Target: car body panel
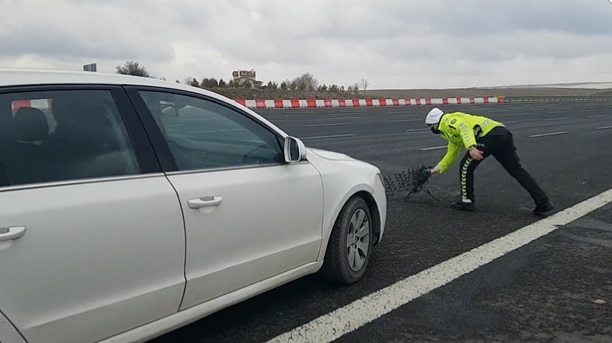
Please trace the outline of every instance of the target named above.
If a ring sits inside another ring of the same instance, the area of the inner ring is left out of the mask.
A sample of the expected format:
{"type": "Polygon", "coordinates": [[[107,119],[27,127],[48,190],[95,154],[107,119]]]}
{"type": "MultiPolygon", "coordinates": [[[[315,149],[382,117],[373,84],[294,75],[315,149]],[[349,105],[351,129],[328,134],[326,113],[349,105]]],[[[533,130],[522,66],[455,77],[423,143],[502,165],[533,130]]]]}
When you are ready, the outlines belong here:
{"type": "Polygon", "coordinates": [[[5,343],[27,343],[16,329],[8,319],[4,316],[2,312],[0,312],[0,342],[5,343]]]}
{"type": "Polygon", "coordinates": [[[139,343],[147,341],[171,331],[182,327],[221,310],[239,303],[305,276],[315,273],[321,268],[323,262],[313,262],[238,290],[219,297],[202,304],[181,311],[176,314],[166,317],[154,322],[146,324],[138,328],[95,343],[139,343]]]}
{"type": "Polygon", "coordinates": [[[0,216],[2,226],[17,225],[27,227],[25,235],[17,240],[0,243],[0,308],[30,343],[47,342],[92,342],[174,313],[178,310],[184,287],[184,230],[182,217],[174,191],[164,176],[157,176],[110,181],[4,191],[0,193],[0,216]]]}
{"type": "Polygon", "coordinates": [[[316,261],[320,249],[322,236],[323,192],[321,178],[318,171],[308,162],[291,165],[278,165],[218,171],[169,175],[169,179],[178,192],[185,219],[187,238],[187,261],[186,265],[187,287],[181,310],[190,307],[312,262],[316,261]],[[194,209],[189,207],[189,200],[208,196],[222,196],[221,203],[216,206],[194,209]]]}
{"type": "MultiPolygon", "coordinates": [[[[376,208],[380,217],[379,234],[376,241],[377,245],[382,238],[386,224],[387,199],[383,183],[380,177],[380,170],[370,164],[354,159],[347,155],[318,149],[309,148],[307,158],[320,170],[325,190],[325,200],[326,204],[323,224],[325,228],[332,228],[342,208],[351,197],[361,192],[369,194],[375,201],[376,208]]],[[[324,244],[319,255],[321,261],[324,257],[328,244],[324,244]]],[[[327,229],[323,238],[324,242],[328,242],[331,230],[327,229]]]]}

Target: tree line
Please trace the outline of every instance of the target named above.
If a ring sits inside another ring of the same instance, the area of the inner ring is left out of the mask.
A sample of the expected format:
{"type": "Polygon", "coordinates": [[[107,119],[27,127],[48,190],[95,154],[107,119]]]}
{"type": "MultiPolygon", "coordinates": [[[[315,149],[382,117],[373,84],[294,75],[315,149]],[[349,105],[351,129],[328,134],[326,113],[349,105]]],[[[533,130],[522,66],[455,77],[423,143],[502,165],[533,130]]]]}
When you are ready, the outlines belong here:
{"type": "MultiPolygon", "coordinates": [[[[294,91],[311,91],[341,93],[347,92],[357,95],[361,89],[365,95],[369,83],[365,78],[347,87],[335,84],[328,85],[319,83],[317,79],[310,73],[305,73],[292,79],[287,79],[281,82],[280,84],[274,81],[270,81],[266,84],[260,83],[255,84],[249,80],[236,81],[232,80],[226,81],[222,79],[208,78],[204,78],[200,81],[194,77],[185,77],[182,81],[177,80],[175,82],[207,89],[222,88],[247,89],[264,89],[294,91]]],[[[136,61],[128,61],[121,65],[116,67],[117,74],[131,75],[145,77],[152,77],[145,67],[136,61]]],[[[160,79],[165,80],[164,76],[160,79]]]]}

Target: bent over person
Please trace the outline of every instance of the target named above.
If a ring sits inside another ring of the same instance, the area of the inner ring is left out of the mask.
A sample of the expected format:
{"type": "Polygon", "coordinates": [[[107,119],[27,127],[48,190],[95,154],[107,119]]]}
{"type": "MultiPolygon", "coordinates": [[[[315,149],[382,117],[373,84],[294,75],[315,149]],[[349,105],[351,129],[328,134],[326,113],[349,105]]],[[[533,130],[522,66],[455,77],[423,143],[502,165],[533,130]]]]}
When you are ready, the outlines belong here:
{"type": "Polygon", "coordinates": [[[481,162],[492,154],[509,174],[519,182],[521,186],[527,190],[536,204],[533,214],[539,215],[549,212],[554,208],[547,195],[530,174],[522,167],[514,145],[512,133],[501,123],[485,117],[473,115],[461,112],[445,113],[437,108],[433,108],[428,114],[425,121],[433,133],[440,135],[449,142],[446,154],[436,166],[429,171],[433,174],[445,172],[456,160],[460,151],[464,148],[468,150],[460,163],[461,200],[451,205],[453,209],[475,211],[474,186],[474,171],[481,162]]]}

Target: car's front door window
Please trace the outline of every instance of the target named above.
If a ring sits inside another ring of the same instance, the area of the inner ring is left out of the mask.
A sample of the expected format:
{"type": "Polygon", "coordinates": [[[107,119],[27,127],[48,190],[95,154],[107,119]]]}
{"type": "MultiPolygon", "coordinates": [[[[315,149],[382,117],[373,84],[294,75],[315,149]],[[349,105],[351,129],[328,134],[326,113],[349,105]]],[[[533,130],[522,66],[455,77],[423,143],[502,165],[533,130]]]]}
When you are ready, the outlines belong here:
{"type": "Polygon", "coordinates": [[[215,168],[225,168],[264,164],[279,164],[283,162],[282,142],[278,135],[253,119],[229,107],[197,97],[153,91],[139,91],[149,108],[166,139],[177,163],[179,170],[197,170],[215,168]]]}

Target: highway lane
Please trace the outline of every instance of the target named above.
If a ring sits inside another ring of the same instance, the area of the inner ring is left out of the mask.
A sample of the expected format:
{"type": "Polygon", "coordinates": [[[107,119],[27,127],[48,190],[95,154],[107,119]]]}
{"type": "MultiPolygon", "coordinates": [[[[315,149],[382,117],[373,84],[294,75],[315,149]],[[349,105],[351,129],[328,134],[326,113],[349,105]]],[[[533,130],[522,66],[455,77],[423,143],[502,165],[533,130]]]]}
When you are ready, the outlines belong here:
{"type": "MultiPolygon", "coordinates": [[[[422,193],[406,202],[390,195],[388,228],[385,238],[374,254],[367,275],[358,285],[346,288],[328,284],[315,276],[304,278],[242,304],[233,307],[155,340],[155,342],[263,342],[371,293],[539,220],[530,213],[533,206],[527,193],[492,159],[487,159],[476,171],[477,213],[455,212],[447,206],[459,196],[457,166],[444,174],[432,178],[429,188],[439,202],[422,193]]],[[[541,258],[537,254],[525,265],[519,265],[515,270],[533,278],[522,282],[505,282],[503,278],[514,255],[490,264],[497,267],[483,268],[465,277],[477,288],[471,290],[458,280],[433,293],[431,298],[420,299],[348,336],[368,343],[379,334],[384,341],[421,340],[436,338],[462,337],[473,328],[482,337],[501,337],[506,334],[516,338],[519,332],[502,329],[544,310],[552,321],[558,313],[582,313],[581,304],[570,301],[559,304],[560,300],[543,309],[537,302],[509,307],[505,317],[498,317],[497,329],[489,332],[487,321],[478,322],[478,317],[468,317],[455,306],[469,304],[481,306],[474,298],[500,296],[505,290],[516,296],[535,296],[530,289],[557,292],[572,285],[558,281],[571,277],[581,279],[581,289],[596,289],[599,297],[612,297],[612,292],[603,280],[611,280],[612,275],[596,263],[601,259],[610,257],[609,251],[596,251],[584,241],[583,255],[564,254],[563,245],[541,258]],[[585,261],[592,261],[593,267],[603,272],[592,276],[592,270],[583,268],[585,261]],[[400,329],[402,323],[410,323],[408,328],[400,329]],[[426,317],[419,322],[415,313],[426,317]],[[444,307],[439,302],[457,305],[444,307]],[[442,317],[432,319],[439,312],[442,317]]],[[[612,148],[612,129],[596,129],[612,125],[611,103],[593,103],[534,103],[450,106],[443,108],[487,115],[506,123],[513,133],[523,164],[547,191],[559,211],[612,187],[612,148]],[[533,137],[529,136],[562,131],[568,134],[533,137]]],[[[336,138],[316,138],[304,140],[307,145],[342,152],[378,165],[387,175],[423,164],[434,165],[444,153],[444,149],[420,150],[445,145],[443,140],[427,131],[406,131],[423,129],[423,120],[429,106],[399,108],[292,110],[257,110],[289,133],[305,138],[330,135],[353,135],[336,138]],[[349,125],[311,126],[333,122],[344,123],[343,118],[349,125]],[[417,119],[421,121],[389,122],[402,119],[417,119]]],[[[581,335],[581,329],[610,338],[605,323],[612,322],[611,314],[604,309],[595,320],[592,315],[582,316],[575,326],[559,325],[553,327],[568,335],[581,335]],[[589,319],[591,327],[584,327],[589,319]]],[[[526,249],[539,249],[531,243],[526,249]]]]}
{"type": "Polygon", "coordinates": [[[544,237],[420,298],[337,340],[337,342],[412,342],[416,341],[459,342],[610,342],[612,337],[612,298],[612,206],[608,205],[583,218],[579,219],[544,237]]]}
{"type": "MultiPolygon", "coordinates": [[[[321,109],[317,112],[298,113],[299,110],[259,110],[258,112],[291,134],[308,140],[321,138],[347,138],[350,133],[355,137],[395,134],[424,130],[424,117],[430,107],[426,106],[411,106],[413,107],[377,108],[321,109]]],[[[573,125],[587,120],[595,123],[599,122],[606,123],[612,119],[612,113],[606,113],[606,103],[593,103],[589,104],[571,103],[557,103],[542,107],[533,108],[524,103],[516,104],[515,103],[485,105],[440,106],[449,111],[462,109],[471,113],[489,116],[494,119],[504,122],[510,127],[546,127],[554,123],[561,125],[573,125]]]]}

